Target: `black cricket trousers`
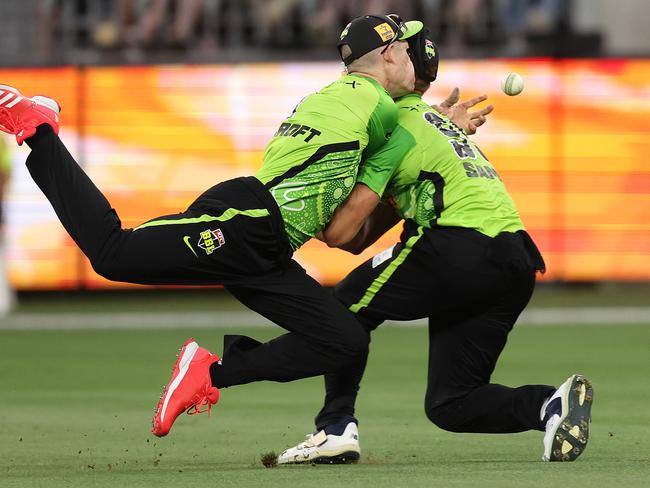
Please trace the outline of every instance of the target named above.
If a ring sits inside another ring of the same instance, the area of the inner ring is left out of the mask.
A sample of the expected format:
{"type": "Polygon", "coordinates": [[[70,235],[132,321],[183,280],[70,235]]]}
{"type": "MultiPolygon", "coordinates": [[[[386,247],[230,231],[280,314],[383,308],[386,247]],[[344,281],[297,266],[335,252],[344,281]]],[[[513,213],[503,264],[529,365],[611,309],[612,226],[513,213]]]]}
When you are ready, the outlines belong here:
{"type": "MultiPolygon", "coordinates": [[[[545,428],[539,418],[542,402],[554,391],[554,387],[545,385],[528,385],[515,388],[490,383],[490,378],[510,331],[531,297],[534,287],[536,270],[544,270],[543,258],[526,232],[503,233],[493,239],[471,229],[438,227],[430,229],[417,226],[413,221],[407,220],[399,243],[392,249],[369,260],[350,273],[336,288],[335,293],[338,299],[353,311],[368,330],[373,330],[385,320],[429,319],[429,349],[428,384],[425,399],[425,411],[428,418],[440,428],[453,432],[506,433],[545,428]]],[[[345,370],[325,376],[326,396],[325,405],[316,418],[318,429],[354,415],[354,405],[367,358],[359,357],[357,362],[345,370]]]]}
{"type": "Polygon", "coordinates": [[[32,149],[27,161],[28,170],[36,183],[51,203],[62,224],[90,261],[96,272],[110,280],[142,284],[205,285],[222,284],[245,305],[290,331],[264,344],[245,336],[225,336],[221,367],[213,371],[213,383],[219,388],[263,380],[285,382],[335,371],[368,353],[369,333],[344,306],[307,274],[303,268],[291,258],[291,251],[278,207],[262,183],[253,177],[239,178],[218,184],[201,195],[182,213],[156,218],[133,229],[122,229],[120,219],[105,197],[78,165],[49,126],[40,126],[34,136],[26,141],[32,149]]]}

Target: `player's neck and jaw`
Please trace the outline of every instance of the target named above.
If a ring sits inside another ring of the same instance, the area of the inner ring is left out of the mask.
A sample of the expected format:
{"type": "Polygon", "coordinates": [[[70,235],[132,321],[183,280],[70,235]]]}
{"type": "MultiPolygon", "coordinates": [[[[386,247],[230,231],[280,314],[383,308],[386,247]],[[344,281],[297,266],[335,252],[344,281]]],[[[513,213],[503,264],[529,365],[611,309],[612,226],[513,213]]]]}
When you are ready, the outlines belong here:
{"type": "Polygon", "coordinates": [[[426,82],[416,79],[415,86],[413,91],[395,99],[396,104],[400,100],[405,100],[406,98],[410,98],[414,99],[421,100],[423,96],[426,92],[430,86],[430,83],[426,82]]]}
{"type": "Polygon", "coordinates": [[[383,46],[368,53],[352,63],[347,68],[348,74],[366,77],[376,81],[389,93],[392,98],[396,98],[405,95],[413,90],[414,80],[414,71],[406,50],[406,42],[397,42],[389,46],[382,54],[383,46]]]}
{"type": "Polygon", "coordinates": [[[430,88],[431,84],[430,82],[426,82],[416,77],[415,82],[415,86],[412,94],[416,94],[422,97],[426,92],[430,88]]]}

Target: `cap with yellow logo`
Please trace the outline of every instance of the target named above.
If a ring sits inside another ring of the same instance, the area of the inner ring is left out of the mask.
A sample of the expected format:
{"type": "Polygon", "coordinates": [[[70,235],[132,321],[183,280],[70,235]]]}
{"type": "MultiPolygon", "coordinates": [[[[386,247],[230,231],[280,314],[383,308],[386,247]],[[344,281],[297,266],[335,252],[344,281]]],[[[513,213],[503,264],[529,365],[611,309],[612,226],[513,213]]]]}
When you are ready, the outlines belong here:
{"type": "Polygon", "coordinates": [[[342,45],[348,45],[352,53],[342,60],[346,66],[357,59],[378,47],[390,45],[394,42],[405,40],[416,34],[424,27],[420,21],[411,21],[403,22],[395,15],[366,15],[353,19],[341,33],[338,47],[340,53],[342,45]]]}

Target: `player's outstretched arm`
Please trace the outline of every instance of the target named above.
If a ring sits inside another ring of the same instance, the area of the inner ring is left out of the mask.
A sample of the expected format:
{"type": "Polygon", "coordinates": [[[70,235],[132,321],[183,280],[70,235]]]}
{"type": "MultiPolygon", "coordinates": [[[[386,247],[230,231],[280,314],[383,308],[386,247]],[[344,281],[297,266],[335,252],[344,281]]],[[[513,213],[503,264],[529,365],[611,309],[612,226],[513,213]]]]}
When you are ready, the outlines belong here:
{"type": "Polygon", "coordinates": [[[488,99],[487,95],[481,95],[458,104],[460,96],[460,90],[456,87],[444,101],[437,105],[431,106],[438,112],[446,116],[459,127],[463,129],[467,135],[471,135],[476,133],[477,129],[487,121],[487,117],[494,109],[493,105],[489,105],[481,109],[471,112],[468,110],[488,99]]]}

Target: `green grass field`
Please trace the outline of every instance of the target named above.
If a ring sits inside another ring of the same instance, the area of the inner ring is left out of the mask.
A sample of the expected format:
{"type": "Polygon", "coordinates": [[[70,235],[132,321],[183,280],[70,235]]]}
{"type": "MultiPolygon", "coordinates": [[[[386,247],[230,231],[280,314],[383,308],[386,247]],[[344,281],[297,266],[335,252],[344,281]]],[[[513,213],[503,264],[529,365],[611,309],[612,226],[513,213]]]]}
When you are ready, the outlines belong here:
{"type": "MultiPolygon", "coordinates": [[[[267,470],[260,464],[260,455],[297,443],[312,429],[312,418],[322,402],[322,382],[320,378],[285,384],[262,383],[223,390],[221,401],[209,416],[180,417],[168,438],[157,439],[149,433],[152,410],[169,375],[177,348],[189,334],[220,353],[222,336],[227,330],[172,330],[0,331],[0,487],[74,487],[283,486],[499,486],[648,486],[650,482],[650,367],[649,363],[650,325],[523,326],[515,329],[493,379],[504,384],[559,383],[574,371],[585,373],[595,386],[593,433],[586,453],[575,463],[541,463],[541,433],[532,432],[514,435],[477,435],[445,433],[428,422],[423,411],[427,351],[425,329],[387,326],[375,333],[370,361],[358,404],[362,452],[361,464],[350,466],[287,466],[267,470]]],[[[277,334],[269,327],[237,330],[261,339],[277,334]]]]}

